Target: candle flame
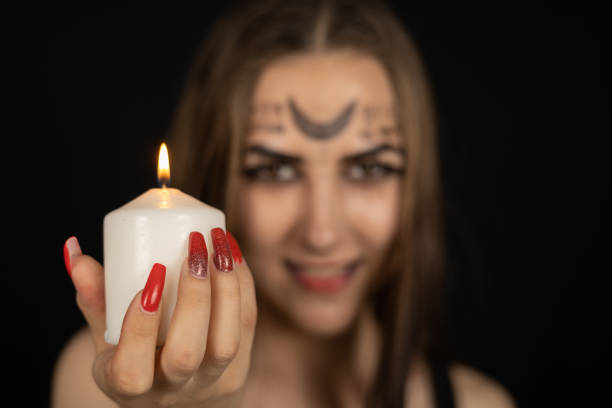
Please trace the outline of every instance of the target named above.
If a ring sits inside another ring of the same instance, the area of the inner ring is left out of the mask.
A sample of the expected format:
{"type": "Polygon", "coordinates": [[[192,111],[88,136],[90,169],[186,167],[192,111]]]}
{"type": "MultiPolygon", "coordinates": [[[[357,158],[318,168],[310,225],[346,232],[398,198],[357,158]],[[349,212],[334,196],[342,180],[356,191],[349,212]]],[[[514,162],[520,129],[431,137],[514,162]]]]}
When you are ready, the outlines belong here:
{"type": "Polygon", "coordinates": [[[162,143],[159,151],[158,166],[158,181],[159,185],[165,188],[169,184],[170,178],[170,174],[169,157],[167,147],[165,143],[162,143]]]}

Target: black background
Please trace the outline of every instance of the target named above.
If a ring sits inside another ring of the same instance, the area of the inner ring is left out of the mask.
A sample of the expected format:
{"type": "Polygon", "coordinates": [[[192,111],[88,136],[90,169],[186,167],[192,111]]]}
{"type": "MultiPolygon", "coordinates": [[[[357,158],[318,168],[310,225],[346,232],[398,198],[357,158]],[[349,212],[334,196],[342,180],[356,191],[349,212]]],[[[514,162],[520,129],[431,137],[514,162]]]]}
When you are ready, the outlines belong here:
{"type": "MultiPolygon", "coordinates": [[[[606,238],[609,225],[610,186],[607,141],[610,136],[609,32],[602,10],[573,10],[574,16],[555,15],[563,10],[529,9],[474,10],[457,8],[396,7],[422,52],[434,88],[440,119],[442,161],[452,265],[451,309],[453,337],[460,358],[504,384],[522,407],[593,404],[610,376],[595,371],[607,367],[608,288],[605,279],[611,271],[606,238]]],[[[8,375],[11,394],[29,405],[46,406],[53,364],[63,344],[84,322],[74,302],[74,290],[63,264],[62,248],[65,238],[76,234],[84,251],[102,260],[102,216],[155,185],[155,153],[163,138],[194,52],[220,7],[211,5],[206,9],[87,9],[34,7],[10,10],[3,19],[4,98],[7,115],[3,134],[4,246],[2,292],[4,373],[8,375]]]]}

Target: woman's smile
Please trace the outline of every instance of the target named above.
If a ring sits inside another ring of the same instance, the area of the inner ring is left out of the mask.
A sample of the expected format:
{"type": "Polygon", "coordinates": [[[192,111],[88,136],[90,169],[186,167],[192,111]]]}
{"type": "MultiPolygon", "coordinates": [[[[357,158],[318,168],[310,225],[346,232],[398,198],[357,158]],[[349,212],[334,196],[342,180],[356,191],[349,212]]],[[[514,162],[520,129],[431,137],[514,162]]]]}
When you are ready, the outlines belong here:
{"type": "Polygon", "coordinates": [[[311,291],[318,292],[335,293],[340,291],[348,285],[352,277],[359,268],[362,259],[351,261],[301,262],[299,263],[286,259],[284,264],[291,275],[302,288],[311,291]]]}

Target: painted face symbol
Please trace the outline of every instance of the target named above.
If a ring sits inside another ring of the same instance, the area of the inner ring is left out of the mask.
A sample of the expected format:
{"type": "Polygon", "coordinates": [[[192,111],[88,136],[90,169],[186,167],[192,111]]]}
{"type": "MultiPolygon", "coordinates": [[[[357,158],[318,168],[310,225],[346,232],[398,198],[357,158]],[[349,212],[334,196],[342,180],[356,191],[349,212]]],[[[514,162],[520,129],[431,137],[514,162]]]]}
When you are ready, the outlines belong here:
{"type": "Polygon", "coordinates": [[[326,123],[318,123],[309,118],[300,110],[295,102],[292,98],[289,98],[289,106],[292,117],[297,127],[306,135],[312,138],[320,140],[325,140],[337,135],[344,129],[350,120],[355,108],[356,102],[354,101],[348,104],[338,116],[332,120],[326,123]]]}

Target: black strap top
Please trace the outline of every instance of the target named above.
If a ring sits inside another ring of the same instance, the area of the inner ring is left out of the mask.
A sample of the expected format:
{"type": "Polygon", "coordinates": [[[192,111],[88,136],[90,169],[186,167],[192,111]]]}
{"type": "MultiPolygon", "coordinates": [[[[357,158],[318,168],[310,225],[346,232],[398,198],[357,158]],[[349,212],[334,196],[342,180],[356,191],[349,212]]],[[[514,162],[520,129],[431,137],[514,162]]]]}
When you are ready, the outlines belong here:
{"type": "Polygon", "coordinates": [[[452,387],[449,376],[448,370],[448,366],[433,364],[431,366],[432,382],[435,400],[435,406],[439,408],[454,408],[455,404],[452,387]]]}

